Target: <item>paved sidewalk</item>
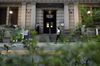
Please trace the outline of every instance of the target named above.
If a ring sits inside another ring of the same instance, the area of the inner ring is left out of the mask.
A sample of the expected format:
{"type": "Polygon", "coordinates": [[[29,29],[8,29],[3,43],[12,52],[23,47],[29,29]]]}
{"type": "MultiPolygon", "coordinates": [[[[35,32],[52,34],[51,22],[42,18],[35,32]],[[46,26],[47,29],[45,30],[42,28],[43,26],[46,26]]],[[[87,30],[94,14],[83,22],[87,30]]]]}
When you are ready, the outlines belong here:
{"type": "MultiPolygon", "coordinates": [[[[67,49],[67,45],[69,44],[63,44],[59,43],[55,44],[54,42],[46,43],[48,42],[40,42],[42,43],[38,43],[37,46],[36,50],[39,51],[43,50],[45,52],[49,52],[57,50],[55,49],[63,48],[67,49]]],[[[9,51],[8,52],[10,54],[16,54],[20,55],[29,54],[29,51],[25,48],[17,46],[18,47],[11,47],[9,51]]],[[[3,50],[0,50],[1,54],[6,54],[7,52],[6,50],[1,48],[3,50]]],[[[11,44],[5,43],[0,43],[0,47],[3,47],[4,45],[5,44],[11,46],[11,44]]],[[[75,44],[75,42],[71,42],[70,44],[75,44]]]]}
{"type": "Polygon", "coordinates": [[[5,55],[8,54],[12,54],[21,55],[25,55],[29,54],[29,51],[27,50],[8,50],[8,53],[6,50],[2,50],[4,51],[1,51],[1,54],[5,55]]]}
{"type": "Polygon", "coordinates": [[[11,43],[0,43],[0,47],[4,47],[4,45],[11,46],[11,43]]]}

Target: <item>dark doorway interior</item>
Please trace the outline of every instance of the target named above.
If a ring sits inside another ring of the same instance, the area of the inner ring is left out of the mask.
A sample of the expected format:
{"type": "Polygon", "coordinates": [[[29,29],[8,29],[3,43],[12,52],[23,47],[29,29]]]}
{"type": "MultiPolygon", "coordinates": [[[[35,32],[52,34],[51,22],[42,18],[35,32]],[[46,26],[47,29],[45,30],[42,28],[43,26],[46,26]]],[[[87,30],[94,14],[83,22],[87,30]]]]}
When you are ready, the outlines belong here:
{"type": "Polygon", "coordinates": [[[10,14],[11,18],[11,19],[10,22],[11,20],[11,25],[17,25],[18,23],[18,7],[10,7],[10,10],[13,11],[13,14],[10,14]]]}
{"type": "Polygon", "coordinates": [[[43,22],[44,33],[49,34],[49,33],[53,34],[56,33],[56,10],[44,10],[43,16],[44,14],[43,18],[44,24],[43,22]]]}
{"type": "Polygon", "coordinates": [[[6,17],[7,11],[6,13],[7,9],[6,7],[0,7],[0,25],[2,25],[6,24],[6,17]]]}

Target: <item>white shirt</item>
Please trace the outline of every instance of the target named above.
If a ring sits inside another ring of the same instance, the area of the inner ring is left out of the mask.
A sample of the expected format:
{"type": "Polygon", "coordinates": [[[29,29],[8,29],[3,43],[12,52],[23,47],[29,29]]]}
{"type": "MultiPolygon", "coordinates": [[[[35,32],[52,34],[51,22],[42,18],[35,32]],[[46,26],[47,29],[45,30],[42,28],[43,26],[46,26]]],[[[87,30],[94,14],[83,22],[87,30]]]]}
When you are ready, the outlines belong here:
{"type": "Polygon", "coordinates": [[[28,35],[28,30],[25,30],[24,33],[24,35],[28,35]]]}
{"type": "Polygon", "coordinates": [[[60,29],[57,28],[57,35],[61,34],[60,33],[60,29]]]}

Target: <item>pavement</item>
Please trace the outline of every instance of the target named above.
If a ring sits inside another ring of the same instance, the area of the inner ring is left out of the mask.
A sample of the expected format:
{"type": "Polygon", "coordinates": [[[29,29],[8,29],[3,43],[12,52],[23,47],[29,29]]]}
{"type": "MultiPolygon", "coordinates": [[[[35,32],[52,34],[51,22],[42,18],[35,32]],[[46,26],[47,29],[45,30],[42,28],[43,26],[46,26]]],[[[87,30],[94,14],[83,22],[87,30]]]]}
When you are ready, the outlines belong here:
{"type": "MultiPolygon", "coordinates": [[[[51,54],[49,55],[56,54],[54,52],[55,50],[63,47],[65,49],[69,49],[68,45],[67,47],[68,44],[63,44],[59,43],[55,44],[54,42],[41,42],[40,44],[40,41],[37,45],[37,46],[36,50],[41,52],[42,50],[42,53],[46,54],[51,54]]],[[[3,47],[4,44],[11,46],[11,44],[5,43],[0,43],[0,47],[1,49],[2,48],[3,49],[2,50],[0,49],[0,52],[2,55],[10,54],[11,55],[23,55],[21,56],[25,55],[29,55],[29,51],[25,48],[24,48],[21,46],[16,46],[18,47],[13,46],[12,49],[11,47],[9,51],[8,49],[8,53],[5,49],[4,51],[3,48],[1,47],[3,47]]],[[[39,54],[37,54],[31,55],[27,57],[26,58],[27,62],[33,62],[34,61],[36,63],[43,61],[43,57],[42,57],[41,53],[39,54]]],[[[71,44],[75,44],[74,41],[73,43],[69,43],[71,44]]],[[[15,44],[19,44],[21,43],[17,43],[15,44]]],[[[42,66],[44,66],[43,64],[42,66]]]]}
{"type": "Polygon", "coordinates": [[[11,43],[0,43],[0,47],[4,47],[4,45],[11,46],[11,43]]]}
{"type": "MultiPolygon", "coordinates": [[[[24,49],[23,44],[19,43],[15,43],[15,45],[10,43],[0,43],[0,50],[1,54],[7,54],[6,48],[5,50],[4,47],[5,44],[9,46],[10,48],[8,51],[9,54],[16,54],[20,55],[29,54],[29,52],[25,47],[24,49]]],[[[64,48],[65,47],[66,49],[66,46],[64,46],[68,44],[63,44],[59,43],[55,44],[54,42],[39,42],[37,45],[36,50],[43,50],[44,52],[48,52],[55,51],[55,50],[63,47],[64,48]]],[[[73,43],[69,43],[71,44],[75,44],[74,41],[73,43]]]]}

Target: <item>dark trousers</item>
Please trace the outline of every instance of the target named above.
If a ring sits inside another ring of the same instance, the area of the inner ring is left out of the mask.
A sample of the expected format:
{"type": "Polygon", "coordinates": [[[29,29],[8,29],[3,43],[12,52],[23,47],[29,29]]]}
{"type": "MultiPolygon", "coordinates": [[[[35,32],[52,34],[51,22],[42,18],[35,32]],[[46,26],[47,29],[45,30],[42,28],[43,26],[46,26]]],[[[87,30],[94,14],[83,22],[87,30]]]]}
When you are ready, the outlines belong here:
{"type": "Polygon", "coordinates": [[[27,40],[29,39],[29,35],[24,35],[24,39],[27,40]]]}
{"type": "Polygon", "coordinates": [[[4,45],[4,47],[8,53],[9,47],[6,45],[4,45]]]}
{"type": "Polygon", "coordinates": [[[60,36],[61,35],[57,35],[56,38],[56,42],[55,42],[56,44],[58,40],[60,36]]]}

